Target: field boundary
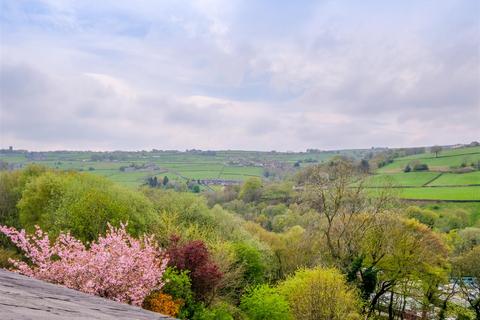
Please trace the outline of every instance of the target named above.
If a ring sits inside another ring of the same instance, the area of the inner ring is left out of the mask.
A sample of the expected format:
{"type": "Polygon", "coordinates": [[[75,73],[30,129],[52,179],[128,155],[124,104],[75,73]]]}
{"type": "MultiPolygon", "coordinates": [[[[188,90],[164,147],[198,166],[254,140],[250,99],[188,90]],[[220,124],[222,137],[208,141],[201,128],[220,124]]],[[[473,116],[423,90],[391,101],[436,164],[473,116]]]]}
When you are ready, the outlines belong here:
{"type": "Polygon", "coordinates": [[[448,202],[465,203],[476,203],[480,202],[480,200],[458,200],[434,199],[422,199],[406,198],[402,198],[399,200],[406,201],[414,202],[416,201],[435,202],[448,202]]]}
{"type": "Polygon", "coordinates": [[[446,155],[435,157],[431,157],[419,158],[405,159],[397,158],[391,159],[394,161],[392,162],[399,161],[409,161],[429,159],[436,159],[452,157],[456,157],[468,155],[480,154],[480,152],[472,152],[470,153],[459,154],[451,155],[446,155]]]}
{"type": "Polygon", "coordinates": [[[372,186],[366,186],[363,188],[372,189],[379,189],[394,188],[398,189],[411,188],[447,188],[466,187],[475,187],[480,186],[480,184],[462,184],[458,185],[436,185],[430,186],[426,185],[418,186],[372,186]]]}
{"type": "Polygon", "coordinates": [[[437,179],[444,174],[443,173],[443,172],[439,174],[430,180],[426,182],[426,183],[421,186],[423,187],[427,187],[428,185],[429,184],[437,179]]]}
{"type": "Polygon", "coordinates": [[[217,179],[221,179],[220,178],[223,173],[225,169],[225,165],[223,165],[219,172],[217,176],[217,179]]]}

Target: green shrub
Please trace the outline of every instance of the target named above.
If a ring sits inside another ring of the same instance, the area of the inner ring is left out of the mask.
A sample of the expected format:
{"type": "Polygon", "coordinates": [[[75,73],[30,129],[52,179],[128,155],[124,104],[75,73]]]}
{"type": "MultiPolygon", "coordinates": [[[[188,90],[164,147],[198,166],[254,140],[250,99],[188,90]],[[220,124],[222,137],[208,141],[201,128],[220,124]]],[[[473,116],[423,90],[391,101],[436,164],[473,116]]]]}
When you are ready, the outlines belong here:
{"type": "Polygon", "coordinates": [[[286,205],[282,203],[283,204],[274,205],[270,205],[263,209],[262,212],[264,214],[269,217],[272,217],[284,214],[286,213],[287,209],[286,205]]]}
{"type": "Polygon", "coordinates": [[[26,187],[18,204],[20,224],[28,230],[33,230],[33,226],[37,224],[54,235],[63,230],[68,230],[76,237],[84,241],[91,241],[106,230],[108,222],[116,226],[121,222],[128,221],[128,231],[132,234],[137,236],[155,229],[158,219],[151,203],[140,193],[119,186],[104,178],[82,173],[50,171],[43,174],[30,182],[26,187]]]}
{"type": "Polygon", "coordinates": [[[162,291],[168,294],[177,299],[179,298],[185,301],[192,299],[193,295],[191,289],[191,281],[188,275],[188,270],[180,271],[173,267],[168,267],[165,271],[163,275],[163,279],[165,280],[165,284],[162,289],[162,291]]]}
{"type": "Polygon", "coordinates": [[[419,163],[413,166],[413,171],[428,171],[429,169],[428,165],[427,164],[423,164],[419,163]]]}
{"type": "Polygon", "coordinates": [[[406,209],[406,213],[409,218],[413,218],[424,224],[425,224],[432,228],[435,224],[439,217],[437,213],[427,209],[422,209],[416,206],[411,206],[406,209]]]}
{"type": "Polygon", "coordinates": [[[436,226],[444,232],[448,232],[454,229],[460,229],[464,228],[468,226],[470,221],[470,216],[469,212],[463,209],[459,208],[453,208],[440,212],[440,217],[436,223],[436,226]]]}
{"type": "Polygon", "coordinates": [[[247,284],[258,284],[263,283],[266,266],[263,263],[260,251],[254,247],[248,244],[244,243],[235,243],[234,246],[235,253],[237,257],[237,263],[244,267],[244,279],[247,284]]]}
{"type": "Polygon", "coordinates": [[[260,200],[260,199],[262,195],[262,181],[260,178],[256,177],[251,177],[246,180],[241,187],[239,195],[239,198],[245,202],[252,202],[260,200]]]}
{"type": "MultiPolygon", "coordinates": [[[[22,170],[0,172],[0,225],[5,225],[19,229],[23,227],[20,222],[19,215],[19,211],[17,205],[27,184],[32,180],[43,173],[47,170],[45,167],[36,165],[30,165],[22,170]]],[[[3,233],[0,237],[0,246],[6,248],[15,248],[3,233]]]]}
{"type": "Polygon", "coordinates": [[[480,245],[480,228],[472,227],[467,227],[467,228],[459,230],[458,233],[459,239],[460,237],[460,242],[458,246],[461,251],[465,251],[469,250],[478,245],[480,245]]]}
{"type": "Polygon", "coordinates": [[[14,249],[4,248],[0,247],[0,268],[8,269],[8,268],[12,267],[12,265],[9,261],[9,259],[20,259],[21,255],[17,253],[14,249]]]}
{"type": "Polygon", "coordinates": [[[163,277],[165,284],[161,291],[173,297],[174,299],[182,301],[181,309],[177,317],[181,319],[190,319],[198,308],[198,306],[194,299],[193,293],[191,287],[191,281],[188,275],[188,271],[180,271],[172,267],[168,267],[164,272],[163,277]]]}
{"type": "Polygon", "coordinates": [[[345,277],[336,269],[332,268],[328,269],[318,267],[314,269],[300,269],[292,276],[279,285],[279,291],[287,300],[292,311],[293,316],[297,319],[308,320],[334,320],[359,319],[358,308],[359,303],[356,293],[348,287],[345,281],[345,277]]]}
{"type": "Polygon", "coordinates": [[[208,308],[204,308],[196,312],[194,316],[190,319],[195,320],[232,320],[234,319],[233,315],[234,311],[232,307],[225,303],[221,303],[206,309],[208,308]]]}
{"type": "Polygon", "coordinates": [[[263,285],[250,289],[246,293],[241,299],[240,307],[251,320],[288,320],[292,319],[289,306],[285,298],[274,289],[266,285],[263,285]]]}
{"type": "Polygon", "coordinates": [[[17,205],[28,182],[45,172],[47,168],[37,165],[31,165],[22,170],[7,172],[8,171],[0,172],[0,224],[20,228],[19,214],[17,205]]]}
{"type": "MultiPolygon", "coordinates": [[[[143,189],[143,192],[154,205],[156,211],[160,213],[165,212],[169,214],[179,214],[183,224],[189,224],[194,223],[207,228],[213,224],[216,218],[211,214],[204,198],[194,194],[185,192],[176,192],[172,190],[153,189],[149,188],[147,189],[143,189]]],[[[169,237],[170,233],[165,236],[169,237]]]]}

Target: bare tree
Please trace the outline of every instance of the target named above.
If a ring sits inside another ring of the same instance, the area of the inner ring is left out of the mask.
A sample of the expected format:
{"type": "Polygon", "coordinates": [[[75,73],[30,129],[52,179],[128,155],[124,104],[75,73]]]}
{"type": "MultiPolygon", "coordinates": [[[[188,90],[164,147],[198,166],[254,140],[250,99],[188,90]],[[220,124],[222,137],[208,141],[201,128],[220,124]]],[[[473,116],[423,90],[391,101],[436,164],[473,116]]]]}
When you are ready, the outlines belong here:
{"type": "MultiPolygon", "coordinates": [[[[366,230],[366,225],[354,221],[357,215],[368,212],[374,214],[381,211],[390,205],[395,197],[388,187],[375,190],[367,189],[365,183],[365,175],[359,172],[357,167],[350,161],[342,159],[337,159],[328,164],[309,167],[308,171],[303,178],[303,190],[302,199],[307,205],[321,214],[326,223],[321,227],[331,258],[340,263],[339,267],[343,268],[351,263],[352,254],[355,250],[355,239],[358,239],[358,234],[366,230]],[[371,192],[377,192],[376,196],[371,197],[371,192]]],[[[369,221],[365,219],[365,224],[369,221]]]]}
{"type": "Polygon", "coordinates": [[[430,148],[431,153],[435,153],[435,157],[438,157],[438,154],[444,149],[440,146],[437,145],[433,146],[430,148]]]}

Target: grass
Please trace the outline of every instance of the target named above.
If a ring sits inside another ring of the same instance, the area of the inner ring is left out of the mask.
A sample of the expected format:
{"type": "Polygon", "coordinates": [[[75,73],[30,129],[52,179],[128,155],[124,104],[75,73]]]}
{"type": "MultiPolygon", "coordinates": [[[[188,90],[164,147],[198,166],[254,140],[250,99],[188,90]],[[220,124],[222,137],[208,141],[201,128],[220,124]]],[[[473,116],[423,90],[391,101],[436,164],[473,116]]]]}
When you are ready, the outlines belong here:
{"type": "Polygon", "coordinates": [[[454,167],[460,167],[464,163],[468,164],[480,162],[480,147],[471,147],[467,148],[462,148],[441,152],[438,157],[430,153],[426,153],[405,157],[397,158],[391,163],[379,169],[377,173],[390,173],[401,172],[405,166],[413,161],[418,161],[427,164],[432,171],[448,171],[454,167]]]}
{"type": "MultiPolygon", "coordinates": [[[[467,148],[462,148],[446,150],[439,153],[437,157],[446,157],[462,155],[470,153],[480,153],[480,147],[465,147],[467,148]]],[[[418,154],[404,157],[401,159],[411,159],[409,160],[418,159],[422,159],[435,158],[435,154],[428,152],[420,154],[418,154]]]]}
{"type": "Polygon", "coordinates": [[[223,174],[226,175],[237,175],[256,176],[261,176],[263,172],[263,169],[259,167],[225,167],[223,170],[223,174]]]}
{"type": "Polygon", "coordinates": [[[443,151],[436,157],[431,153],[425,153],[405,157],[397,158],[390,164],[377,170],[377,174],[369,178],[368,185],[374,187],[391,186],[409,187],[399,189],[399,197],[406,199],[445,200],[452,201],[457,200],[468,201],[480,200],[480,186],[472,186],[475,185],[480,185],[480,171],[468,173],[455,173],[451,172],[453,168],[458,168],[464,163],[468,165],[477,164],[480,160],[480,147],[468,147],[443,151]],[[412,172],[406,173],[402,172],[406,165],[410,164],[414,161],[427,164],[429,168],[430,172],[412,172]]]}
{"type": "Polygon", "coordinates": [[[21,153],[0,153],[0,159],[12,163],[20,163],[24,165],[36,163],[61,170],[76,170],[104,176],[114,181],[130,187],[139,186],[150,176],[161,178],[166,175],[173,180],[184,179],[223,179],[243,181],[250,176],[263,176],[263,168],[254,164],[272,161],[286,162],[292,164],[299,160],[311,160],[320,161],[328,159],[337,154],[352,155],[361,151],[347,151],[336,152],[306,153],[289,153],[242,151],[221,151],[208,155],[190,152],[122,152],[120,160],[108,161],[91,161],[92,152],[46,152],[41,154],[42,160],[30,161],[21,153]],[[128,166],[133,163],[138,165],[154,163],[161,170],[143,171],[139,170],[122,172],[119,167],[128,166]],[[243,165],[229,165],[230,161],[243,162],[243,165]]]}
{"type": "MultiPolygon", "coordinates": [[[[452,168],[456,167],[460,167],[464,163],[469,165],[472,163],[477,163],[480,159],[480,153],[476,154],[467,154],[449,157],[444,157],[423,159],[419,160],[421,164],[422,163],[428,164],[430,171],[448,171],[452,168]]],[[[399,158],[392,163],[378,170],[380,174],[381,173],[388,173],[401,172],[406,166],[412,162],[412,160],[399,158]]]]}
{"type": "Polygon", "coordinates": [[[452,202],[442,202],[440,203],[419,203],[418,206],[432,210],[440,214],[445,213],[451,212],[457,209],[461,209],[467,211],[469,216],[469,226],[476,226],[480,227],[480,202],[450,203],[452,202]]]}
{"type": "MultiPolygon", "coordinates": [[[[252,176],[263,176],[263,168],[253,163],[278,161],[293,165],[296,161],[303,160],[322,162],[334,156],[341,155],[351,156],[357,159],[363,158],[368,150],[356,150],[330,151],[318,153],[266,152],[228,150],[208,155],[195,153],[175,152],[136,152],[122,153],[121,161],[91,161],[92,152],[43,152],[44,160],[34,162],[63,170],[80,170],[107,177],[115,182],[135,189],[146,181],[149,176],[157,176],[160,180],[166,175],[170,180],[193,179],[221,179],[242,181],[252,176]],[[155,163],[161,170],[124,172],[118,170],[122,166],[128,166],[132,163],[139,164],[155,163]],[[229,165],[229,161],[243,161],[248,165],[238,166],[229,165]]],[[[462,174],[444,173],[436,180],[432,180],[441,173],[437,172],[418,172],[402,173],[403,168],[410,162],[416,159],[423,163],[427,163],[431,170],[448,171],[451,167],[460,166],[462,162],[472,163],[480,160],[480,147],[446,150],[441,153],[437,159],[432,153],[427,153],[395,159],[394,162],[379,170],[376,175],[371,176],[368,181],[368,185],[374,187],[380,187],[384,185],[391,185],[410,188],[401,188],[397,190],[402,198],[412,199],[461,200],[479,200],[480,189],[465,186],[480,183],[480,172],[462,174]],[[450,187],[420,188],[426,184],[430,186],[452,186],[450,187]]],[[[24,154],[16,153],[1,153],[0,159],[12,163],[28,164],[33,162],[27,159],[24,154]]],[[[303,162],[302,167],[311,164],[311,162],[303,162]]]]}
{"type": "Polygon", "coordinates": [[[367,180],[367,185],[374,187],[379,187],[391,185],[394,186],[422,186],[433,179],[439,175],[439,173],[431,172],[411,172],[407,173],[382,174],[370,176],[367,180]]]}
{"type": "Polygon", "coordinates": [[[187,178],[192,179],[198,180],[199,179],[217,179],[219,175],[220,171],[182,171],[178,173],[187,178]]]}
{"type": "MultiPolygon", "coordinates": [[[[119,171],[115,172],[105,176],[109,178],[109,179],[115,182],[123,185],[129,187],[135,188],[139,186],[145,182],[145,180],[149,175],[148,173],[144,172],[133,172],[123,173],[119,171]]],[[[92,173],[96,173],[94,170],[92,173]]]]}
{"type": "Polygon", "coordinates": [[[467,201],[472,200],[476,201],[480,200],[480,186],[471,187],[470,185],[466,187],[431,187],[407,188],[401,189],[400,193],[400,197],[406,199],[429,200],[458,200],[467,201]]]}
{"type": "Polygon", "coordinates": [[[446,173],[442,174],[439,178],[430,183],[429,186],[448,186],[471,185],[480,185],[480,170],[475,172],[459,174],[453,173],[446,173]]]}

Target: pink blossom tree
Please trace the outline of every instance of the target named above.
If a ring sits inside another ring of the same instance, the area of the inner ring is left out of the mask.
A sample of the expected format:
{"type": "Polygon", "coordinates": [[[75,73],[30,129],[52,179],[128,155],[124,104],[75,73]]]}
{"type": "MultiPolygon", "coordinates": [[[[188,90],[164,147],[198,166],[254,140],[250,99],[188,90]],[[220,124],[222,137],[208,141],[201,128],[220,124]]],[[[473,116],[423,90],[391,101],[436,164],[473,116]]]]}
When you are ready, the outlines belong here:
{"type": "Polygon", "coordinates": [[[168,262],[167,256],[158,246],[152,236],[145,236],[140,239],[133,238],[125,230],[126,225],[121,224],[120,228],[115,228],[109,225],[105,236],[99,236],[98,240],[90,244],[89,248],[68,233],[61,233],[52,245],[47,233],[46,234],[37,225],[35,234],[29,235],[23,230],[19,231],[12,227],[0,226],[0,232],[6,235],[17,247],[21,249],[30,261],[28,264],[18,260],[11,260],[15,271],[28,276],[49,282],[63,285],[83,292],[134,305],[141,305],[145,297],[153,290],[158,290],[163,286],[162,277],[168,262]]]}

